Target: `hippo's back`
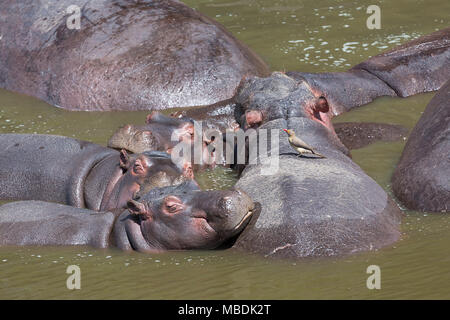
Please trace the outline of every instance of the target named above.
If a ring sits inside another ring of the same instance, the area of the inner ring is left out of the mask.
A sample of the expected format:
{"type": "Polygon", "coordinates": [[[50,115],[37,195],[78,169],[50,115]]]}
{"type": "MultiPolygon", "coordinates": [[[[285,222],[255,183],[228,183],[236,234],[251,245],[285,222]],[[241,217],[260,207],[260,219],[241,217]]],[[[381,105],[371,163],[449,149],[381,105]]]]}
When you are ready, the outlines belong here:
{"type": "Polygon", "coordinates": [[[114,220],[114,214],[109,212],[97,212],[85,209],[75,208],[69,206],[58,204],[39,201],[22,201],[16,202],[8,203],[0,207],[0,246],[13,245],[51,245],[55,246],[66,245],[90,245],[97,248],[106,248],[109,244],[109,238],[112,228],[114,220]]]}
{"type": "Polygon", "coordinates": [[[114,110],[142,110],[207,105],[232,98],[235,90],[244,75],[266,75],[269,70],[265,63],[254,53],[217,22],[188,7],[179,1],[167,0],[143,1],[111,0],[57,0],[25,0],[21,1],[2,1],[0,15],[0,34],[4,37],[0,43],[0,87],[38,97],[53,105],[68,109],[105,111],[114,110]],[[80,29],[69,28],[66,22],[76,15],[77,8],[80,15],[80,29]]]}
{"type": "Polygon", "coordinates": [[[0,139],[0,148],[2,152],[0,159],[0,199],[9,200],[39,200],[63,203],[75,206],[83,206],[83,185],[88,174],[94,165],[106,157],[117,152],[107,148],[91,143],[65,137],[48,135],[12,134],[1,134],[0,139]]]}

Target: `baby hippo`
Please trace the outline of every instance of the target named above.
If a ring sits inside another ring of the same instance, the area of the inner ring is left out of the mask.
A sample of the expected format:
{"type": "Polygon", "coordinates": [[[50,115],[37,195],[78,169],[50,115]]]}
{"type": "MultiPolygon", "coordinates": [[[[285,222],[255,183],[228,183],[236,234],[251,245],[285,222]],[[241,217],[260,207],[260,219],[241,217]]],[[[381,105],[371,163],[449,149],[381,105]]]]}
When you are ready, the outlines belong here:
{"type": "Polygon", "coordinates": [[[106,248],[113,245],[124,250],[136,250],[142,252],[154,253],[169,250],[215,249],[228,240],[233,239],[245,228],[257,207],[246,194],[238,190],[210,191],[201,191],[193,181],[187,181],[180,185],[154,189],[135,200],[128,201],[128,211],[100,212],[53,203],[38,201],[25,201],[8,203],[0,207],[0,246],[17,245],[27,246],[36,245],[88,245],[98,248],[106,248]]]}
{"type": "Polygon", "coordinates": [[[194,124],[192,120],[185,118],[175,118],[165,116],[158,112],[153,112],[147,116],[145,125],[137,126],[128,124],[118,129],[108,141],[108,147],[116,149],[123,149],[135,153],[140,153],[151,150],[168,152],[169,153],[178,142],[193,142],[194,138],[194,124]]]}
{"type": "Polygon", "coordinates": [[[111,179],[106,189],[99,210],[110,210],[116,208],[125,208],[128,200],[133,198],[140,194],[145,193],[154,188],[179,184],[189,179],[194,179],[191,163],[186,162],[182,165],[177,165],[172,162],[170,157],[166,152],[151,151],[129,155],[125,150],[121,150],[119,164],[119,173],[115,178],[111,179]]]}
{"type": "Polygon", "coordinates": [[[169,248],[173,250],[200,249],[213,249],[218,247],[226,241],[240,233],[248,223],[256,206],[248,195],[239,190],[225,190],[201,191],[195,183],[188,181],[180,185],[167,187],[159,189],[154,189],[137,200],[129,200],[128,205],[128,211],[121,214],[116,223],[115,230],[115,239],[120,239],[116,245],[125,250],[132,249],[145,252],[162,251],[169,248]]]}
{"type": "Polygon", "coordinates": [[[184,117],[169,117],[157,112],[153,112],[147,116],[145,125],[137,126],[129,124],[118,129],[108,141],[108,147],[116,149],[124,149],[133,153],[140,153],[152,150],[166,152],[170,154],[175,151],[177,158],[179,156],[197,165],[196,168],[204,168],[208,166],[214,166],[216,162],[216,158],[214,146],[212,138],[207,135],[208,126],[201,126],[199,121],[198,126],[194,125],[194,121],[190,118],[184,117]],[[197,149],[194,151],[194,142],[197,149]]]}

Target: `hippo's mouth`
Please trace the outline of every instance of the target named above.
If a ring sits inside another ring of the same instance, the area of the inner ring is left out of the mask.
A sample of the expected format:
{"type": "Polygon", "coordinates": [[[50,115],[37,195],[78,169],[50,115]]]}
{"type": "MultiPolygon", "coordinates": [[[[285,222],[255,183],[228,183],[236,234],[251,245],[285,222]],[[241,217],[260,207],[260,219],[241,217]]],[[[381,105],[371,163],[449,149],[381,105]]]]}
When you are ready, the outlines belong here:
{"type": "Polygon", "coordinates": [[[234,228],[232,232],[231,236],[234,236],[240,233],[247,225],[250,222],[251,218],[253,215],[254,210],[252,209],[253,210],[249,210],[247,213],[241,220],[234,228]]]}
{"type": "Polygon", "coordinates": [[[234,228],[231,235],[229,235],[228,239],[216,249],[222,250],[232,248],[237,239],[249,228],[255,223],[258,218],[261,211],[261,205],[257,202],[255,202],[255,207],[251,210],[249,210],[246,214],[241,220],[234,228]]]}
{"type": "Polygon", "coordinates": [[[311,119],[319,123],[325,127],[330,131],[333,133],[335,133],[334,127],[331,121],[331,119],[330,112],[323,112],[318,110],[314,108],[306,108],[307,113],[310,119],[311,119]]]}

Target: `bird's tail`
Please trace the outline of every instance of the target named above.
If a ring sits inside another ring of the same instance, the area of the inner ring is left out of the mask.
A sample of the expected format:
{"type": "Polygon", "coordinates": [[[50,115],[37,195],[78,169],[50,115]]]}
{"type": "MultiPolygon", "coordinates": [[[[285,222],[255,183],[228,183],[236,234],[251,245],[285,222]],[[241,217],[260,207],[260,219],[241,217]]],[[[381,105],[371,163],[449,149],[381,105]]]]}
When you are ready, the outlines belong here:
{"type": "Polygon", "coordinates": [[[327,158],[325,156],[315,151],[312,151],[313,154],[319,156],[321,158],[327,158]]]}

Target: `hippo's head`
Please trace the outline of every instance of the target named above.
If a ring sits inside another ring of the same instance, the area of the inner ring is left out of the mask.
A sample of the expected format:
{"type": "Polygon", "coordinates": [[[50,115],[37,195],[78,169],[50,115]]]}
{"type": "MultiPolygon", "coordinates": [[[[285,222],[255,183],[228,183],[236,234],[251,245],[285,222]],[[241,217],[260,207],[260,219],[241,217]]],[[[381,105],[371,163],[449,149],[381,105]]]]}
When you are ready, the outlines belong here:
{"type": "Polygon", "coordinates": [[[167,117],[157,112],[153,112],[147,116],[145,125],[137,126],[129,124],[118,129],[108,141],[108,146],[117,149],[123,149],[135,153],[141,153],[147,151],[162,151],[170,153],[170,150],[178,143],[182,141],[187,142],[193,141],[194,137],[194,123],[189,119],[180,119],[167,117]]]}
{"type": "Polygon", "coordinates": [[[123,149],[135,153],[141,153],[147,151],[162,151],[170,154],[177,146],[181,148],[180,143],[191,148],[191,159],[185,159],[202,167],[215,164],[215,155],[212,146],[208,146],[213,142],[207,139],[202,129],[196,127],[193,120],[185,117],[167,117],[158,112],[151,112],[146,119],[146,125],[141,126],[137,126],[129,124],[118,129],[109,140],[108,146],[117,149],[123,149]],[[194,161],[194,142],[197,137],[199,140],[201,158],[194,161]]]}
{"type": "Polygon", "coordinates": [[[242,129],[256,128],[269,121],[277,119],[285,119],[295,117],[302,117],[309,118],[320,123],[334,133],[334,130],[330,120],[330,108],[326,99],[312,89],[306,81],[300,80],[295,80],[280,72],[274,72],[270,77],[264,78],[254,77],[243,80],[238,89],[235,99],[237,106],[236,113],[237,119],[242,129]]]}
{"type": "Polygon", "coordinates": [[[101,210],[107,210],[115,208],[125,208],[127,201],[135,197],[139,194],[143,194],[154,188],[176,185],[188,180],[193,180],[193,173],[191,164],[188,161],[183,164],[174,164],[167,153],[155,151],[151,151],[129,155],[125,150],[121,150],[119,163],[122,172],[117,179],[113,180],[110,187],[105,193],[104,199],[101,206],[101,210]]]}
{"type": "Polygon", "coordinates": [[[252,216],[255,205],[248,195],[239,190],[203,191],[199,190],[197,186],[191,182],[186,182],[178,186],[155,189],[138,199],[128,201],[128,208],[129,212],[124,221],[126,230],[133,248],[140,251],[158,250],[215,249],[229,239],[240,233],[245,227],[252,216]],[[142,239],[135,233],[141,233],[144,240],[144,245],[135,239],[142,239]]]}

